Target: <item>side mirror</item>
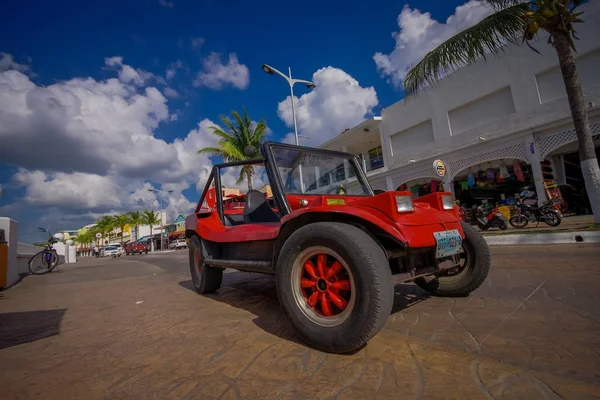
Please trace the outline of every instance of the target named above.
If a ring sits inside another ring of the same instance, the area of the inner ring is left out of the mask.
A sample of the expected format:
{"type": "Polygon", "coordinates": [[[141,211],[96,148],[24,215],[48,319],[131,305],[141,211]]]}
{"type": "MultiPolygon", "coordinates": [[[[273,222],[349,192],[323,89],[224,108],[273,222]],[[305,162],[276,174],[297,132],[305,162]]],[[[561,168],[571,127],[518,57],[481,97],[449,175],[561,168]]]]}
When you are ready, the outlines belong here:
{"type": "Polygon", "coordinates": [[[253,146],[253,145],[249,145],[245,147],[244,151],[244,155],[247,157],[251,158],[255,156],[257,152],[256,147],[253,146]]]}

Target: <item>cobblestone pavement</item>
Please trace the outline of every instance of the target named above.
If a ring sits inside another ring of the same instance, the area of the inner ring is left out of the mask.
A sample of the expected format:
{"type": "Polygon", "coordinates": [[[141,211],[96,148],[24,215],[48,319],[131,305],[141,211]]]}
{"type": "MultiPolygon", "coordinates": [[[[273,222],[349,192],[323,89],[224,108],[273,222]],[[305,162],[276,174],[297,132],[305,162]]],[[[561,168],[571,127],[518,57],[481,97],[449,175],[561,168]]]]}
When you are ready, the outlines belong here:
{"type": "Polygon", "coordinates": [[[19,285],[0,293],[0,376],[2,399],[307,399],[600,399],[600,246],[592,245],[493,247],[493,269],[487,282],[470,297],[457,299],[430,298],[413,285],[396,286],[395,308],[384,329],[364,349],[352,355],[330,355],[303,346],[279,308],[272,277],[235,272],[227,273],[220,294],[201,297],[191,290],[186,251],[107,259],[86,259],[48,275],[26,277],[19,285]]]}

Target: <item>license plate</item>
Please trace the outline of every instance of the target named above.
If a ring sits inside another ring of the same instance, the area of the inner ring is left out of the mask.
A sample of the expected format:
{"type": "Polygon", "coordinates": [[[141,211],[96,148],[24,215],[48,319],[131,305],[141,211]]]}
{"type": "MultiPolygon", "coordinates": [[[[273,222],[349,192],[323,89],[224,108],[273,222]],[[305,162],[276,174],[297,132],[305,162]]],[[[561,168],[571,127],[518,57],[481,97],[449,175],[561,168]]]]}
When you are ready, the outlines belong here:
{"type": "Polygon", "coordinates": [[[454,230],[434,232],[434,236],[436,240],[436,258],[440,258],[454,255],[459,253],[462,246],[462,239],[458,230],[454,229],[454,230]]]}

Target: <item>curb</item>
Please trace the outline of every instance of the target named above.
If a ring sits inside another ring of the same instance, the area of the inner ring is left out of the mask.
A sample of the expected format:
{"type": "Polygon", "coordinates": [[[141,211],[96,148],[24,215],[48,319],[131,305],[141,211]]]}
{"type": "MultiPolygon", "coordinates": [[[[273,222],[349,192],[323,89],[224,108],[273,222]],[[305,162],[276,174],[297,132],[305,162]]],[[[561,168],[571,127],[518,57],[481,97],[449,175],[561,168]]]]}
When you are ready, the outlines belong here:
{"type": "Polygon", "coordinates": [[[577,232],[532,234],[515,234],[507,235],[485,236],[484,237],[488,245],[519,245],[542,244],[557,244],[580,243],[600,243],[600,231],[581,231],[577,232]]]}

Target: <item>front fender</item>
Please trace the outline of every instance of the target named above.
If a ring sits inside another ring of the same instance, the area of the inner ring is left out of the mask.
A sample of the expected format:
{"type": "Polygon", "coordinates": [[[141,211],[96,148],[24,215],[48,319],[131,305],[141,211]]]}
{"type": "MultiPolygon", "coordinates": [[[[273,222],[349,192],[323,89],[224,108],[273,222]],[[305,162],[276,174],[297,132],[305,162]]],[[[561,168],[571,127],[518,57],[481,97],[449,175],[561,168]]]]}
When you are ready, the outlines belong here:
{"type": "Polygon", "coordinates": [[[358,207],[338,206],[315,206],[307,208],[296,210],[291,213],[284,216],[281,220],[282,226],[290,222],[299,217],[313,213],[317,214],[322,213],[335,213],[341,215],[346,215],[355,217],[366,221],[377,226],[397,240],[402,243],[407,243],[406,237],[398,228],[397,224],[391,219],[379,210],[371,208],[356,206],[358,207]]]}

